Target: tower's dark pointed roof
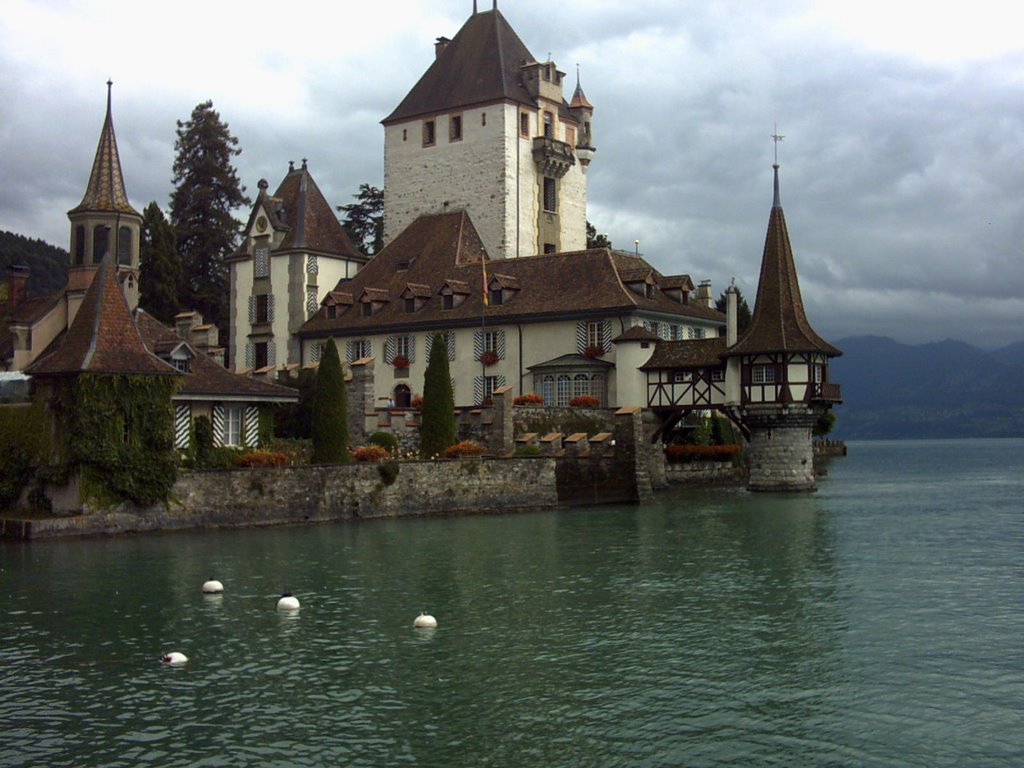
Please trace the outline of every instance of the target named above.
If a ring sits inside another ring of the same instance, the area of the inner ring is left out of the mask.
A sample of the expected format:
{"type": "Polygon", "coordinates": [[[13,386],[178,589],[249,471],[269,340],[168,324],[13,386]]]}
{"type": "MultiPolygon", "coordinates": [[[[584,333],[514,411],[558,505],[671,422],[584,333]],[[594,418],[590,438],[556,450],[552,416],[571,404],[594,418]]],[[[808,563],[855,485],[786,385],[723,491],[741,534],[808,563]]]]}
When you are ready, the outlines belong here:
{"type": "Polygon", "coordinates": [[[424,114],[504,100],[533,105],[535,101],[522,83],[521,67],[535,59],[503,15],[496,9],[474,13],[441,52],[417,83],[393,112],[381,122],[386,124],[424,114]]]}
{"type": "Polygon", "coordinates": [[[178,375],[175,368],[149,352],[142,340],[135,324],[116,275],[112,256],[108,253],[104,258],[84,297],[81,305],[63,340],[53,352],[37,360],[25,369],[27,374],[34,375],[70,375],[82,373],[151,374],[178,375]]]}
{"type": "Polygon", "coordinates": [[[577,81],[575,90],[569,106],[573,109],[582,108],[593,109],[593,105],[588,100],[582,88],[580,81],[578,71],[577,73],[577,81]]]}
{"type": "Polygon", "coordinates": [[[79,205],[71,210],[69,214],[91,211],[130,214],[142,218],[129,202],[126,194],[112,118],[111,103],[111,89],[112,83],[108,80],[107,109],[89,181],[84,195],[79,205]]]}
{"type": "Polygon", "coordinates": [[[749,328],[739,341],[725,352],[726,356],[779,352],[822,352],[830,356],[842,355],[841,351],[820,337],[811,327],[804,310],[791,246],[779,194],[778,164],[774,166],[774,198],[767,231],[753,316],[749,328]]]}

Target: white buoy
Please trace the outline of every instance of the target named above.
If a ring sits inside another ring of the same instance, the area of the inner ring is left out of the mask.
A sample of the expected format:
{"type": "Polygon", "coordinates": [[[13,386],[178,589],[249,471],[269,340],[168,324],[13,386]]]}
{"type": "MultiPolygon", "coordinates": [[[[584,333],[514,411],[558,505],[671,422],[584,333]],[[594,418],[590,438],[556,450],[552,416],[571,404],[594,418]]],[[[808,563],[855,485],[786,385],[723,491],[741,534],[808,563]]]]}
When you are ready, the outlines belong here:
{"type": "Polygon", "coordinates": [[[285,592],[279,600],[277,604],[277,609],[289,611],[300,609],[300,602],[289,592],[285,592]]]}
{"type": "Polygon", "coordinates": [[[203,593],[210,594],[218,594],[224,591],[223,583],[218,580],[210,579],[203,583],[202,588],[203,593]]]}
{"type": "Polygon", "coordinates": [[[430,615],[423,611],[414,621],[414,628],[437,628],[437,621],[434,616],[430,615]]]}
{"type": "Polygon", "coordinates": [[[183,665],[188,662],[188,657],[184,654],[176,651],[164,654],[161,659],[162,662],[173,666],[178,666],[183,665]]]}

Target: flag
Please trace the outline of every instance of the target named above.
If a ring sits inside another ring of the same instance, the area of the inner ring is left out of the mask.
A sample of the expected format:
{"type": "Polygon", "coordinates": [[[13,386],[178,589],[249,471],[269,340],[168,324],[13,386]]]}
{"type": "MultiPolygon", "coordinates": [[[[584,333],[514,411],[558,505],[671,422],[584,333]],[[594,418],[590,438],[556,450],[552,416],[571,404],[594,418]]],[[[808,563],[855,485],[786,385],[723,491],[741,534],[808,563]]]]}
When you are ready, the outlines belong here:
{"type": "Polygon", "coordinates": [[[486,262],[484,258],[481,259],[482,271],[482,293],[484,306],[489,306],[489,292],[486,268],[486,262]]]}

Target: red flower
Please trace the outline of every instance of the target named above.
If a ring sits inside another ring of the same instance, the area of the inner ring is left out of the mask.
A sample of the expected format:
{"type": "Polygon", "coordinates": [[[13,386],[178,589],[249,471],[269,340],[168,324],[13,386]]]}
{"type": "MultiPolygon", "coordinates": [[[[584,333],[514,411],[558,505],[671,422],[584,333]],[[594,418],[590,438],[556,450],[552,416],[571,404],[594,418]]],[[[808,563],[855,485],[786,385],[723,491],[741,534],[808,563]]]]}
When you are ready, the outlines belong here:
{"type": "Polygon", "coordinates": [[[495,364],[498,362],[499,358],[497,353],[493,351],[487,351],[482,353],[480,357],[480,361],[486,366],[490,366],[495,364]]]}
{"type": "Polygon", "coordinates": [[[408,358],[404,356],[396,356],[393,360],[392,365],[393,363],[394,368],[399,370],[406,369],[409,367],[410,362],[408,358]]]}
{"type": "Polygon", "coordinates": [[[600,357],[605,354],[605,349],[599,345],[588,345],[584,351],[584,356],[591,359],[600,357]]]}

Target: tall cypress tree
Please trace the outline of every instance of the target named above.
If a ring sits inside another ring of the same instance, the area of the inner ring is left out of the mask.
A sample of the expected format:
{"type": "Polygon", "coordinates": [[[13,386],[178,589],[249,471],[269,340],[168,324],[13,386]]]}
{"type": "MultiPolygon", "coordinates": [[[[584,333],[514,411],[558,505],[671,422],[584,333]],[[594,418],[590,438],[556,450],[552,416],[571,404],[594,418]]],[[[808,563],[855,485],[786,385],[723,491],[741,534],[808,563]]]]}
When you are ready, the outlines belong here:
{"type": "Polygon", "coordinates": [[[171,222],[176,232],[184,279],[184,287],[178,301],[185,307],[198,309],[208,321],[222,326],[227,317],[228,273],[225,258],[233,251],[241,226],[232,215],[233,210],[250,202],[232,164],[232,158],[240,154],[237,137],[233,137],[210,100],[195,106],[189,121],[177,121],[176,157],[173,168],[175,189],[171,197],[171,222]]]}
{"type": "Polygon", "coordinates": [[[330,338],[326,344],[318,366],[312,409],[312,425],[311,434],[313,446],[312,463],[343,463],[349,461],[346,387],[343,370],[334,340],[330,338]]]}
{"type": "Polygon", "coordinates": [[[454,413],[454,402],[451,382],[447,349],[443,336],[438,332],[433,337],[424,383],[422,418],[420,434],[421,445],[420,450],[421,458],[429,458],[442,455],[445,449],[456,442],[456,427],[454,413]]]}
{"type": "Polygon", "coordinates": [[[161,322],[170,323],[181,309],[178,297],[182,274],[180,259],[177,252],[174,231],[154,200],[144,210],[140,246],[139,306],[161,322]]]}

